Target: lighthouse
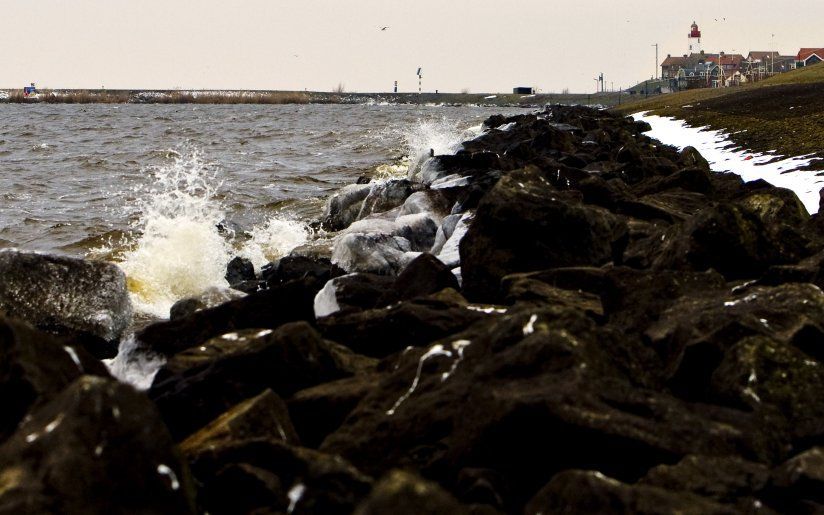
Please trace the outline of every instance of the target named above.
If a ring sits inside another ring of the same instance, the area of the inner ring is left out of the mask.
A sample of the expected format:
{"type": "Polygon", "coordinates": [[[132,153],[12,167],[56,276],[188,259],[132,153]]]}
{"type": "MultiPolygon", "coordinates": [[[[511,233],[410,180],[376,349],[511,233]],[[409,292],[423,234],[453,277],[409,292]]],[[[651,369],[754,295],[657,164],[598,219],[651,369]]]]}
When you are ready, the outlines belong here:
{"type": "Polygon", "coordinates": [[[691,26],[691,30],[688,36],[689,48],[690,54],[695,53],[701,53],[701,32],[695,20],[691,26]]]}

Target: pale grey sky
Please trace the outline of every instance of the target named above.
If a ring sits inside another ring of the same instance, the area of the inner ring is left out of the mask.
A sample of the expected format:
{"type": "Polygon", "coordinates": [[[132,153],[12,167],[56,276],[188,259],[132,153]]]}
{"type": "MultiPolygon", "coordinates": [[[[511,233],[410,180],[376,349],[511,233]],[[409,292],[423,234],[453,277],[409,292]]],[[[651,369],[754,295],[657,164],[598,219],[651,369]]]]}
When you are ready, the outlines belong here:
{"type": "Polygon", "coordinates": [[[587,2],[576,0],[298,0],[0,0],[0,87],[19,87],[33,81],[42,87],[295,89],[330,90],[342,82],[348,91],[389,91],[396,79],[402,91],[417,91],[416,68],[423,66],[425,90],[488,92],[510,91],[516,85],[534,86],[544,91],[594,91],[597,73],[604,72],[607,86],[627,86],[654,74],[654,43],[660,43],[660,58],[687,52],[687,34],[693,19],[700,25],[705,50],[743,53],[774,49],[795,55],[799,47],[824,47],[824,0],[591,0],[587,2]]]}

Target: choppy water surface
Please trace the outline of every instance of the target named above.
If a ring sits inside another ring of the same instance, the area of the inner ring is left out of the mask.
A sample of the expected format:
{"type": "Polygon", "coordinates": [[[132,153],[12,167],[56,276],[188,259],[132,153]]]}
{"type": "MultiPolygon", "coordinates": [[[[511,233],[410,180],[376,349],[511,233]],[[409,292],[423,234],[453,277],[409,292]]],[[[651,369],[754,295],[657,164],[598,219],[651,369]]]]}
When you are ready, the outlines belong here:
{"type": "Polygon", "coordinates": [[[487,117],[501,110],[476,107],[365,106],[331,106],[41,105],[0,105],[0,246],[110,259],[126,270],[138,309],[161,317],[175,299],[221,283],[226,263],[235,254],[247,255],[259,266],[312,237],[305,222],[320,215],[324,197],[365,173],[403,175],[407,157],[413,160],[433,147],[438,153],[450,151],[487,117]],[[231,244],[214,229],[223,219],[235,222],[253,235],[240,246],[231,244]]]}

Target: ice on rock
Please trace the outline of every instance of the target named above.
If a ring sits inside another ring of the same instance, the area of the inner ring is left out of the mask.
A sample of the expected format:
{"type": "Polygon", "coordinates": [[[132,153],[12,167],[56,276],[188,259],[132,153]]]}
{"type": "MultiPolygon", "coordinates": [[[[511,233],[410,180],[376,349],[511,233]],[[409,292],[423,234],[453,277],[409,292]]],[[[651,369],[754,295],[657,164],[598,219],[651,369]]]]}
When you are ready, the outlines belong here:
{"type": "Polygon", "coordinates": [[[412,251],[409,241],[400,237],[381,234],[367,234],[358,233],[344,235],[336,241],[332,254],[332,262],[349,273],[358,272],[367,272],[385,275],[395,275],[403,268],[404,253],[412,251]]]}
{"type": "Polygon", "coordinates": [[[457,223],[451,235],[446,241],[436,257],[449,267],[452,268],[460,265],[460,255],[459,250],[460,242],[466,234],[473,216],[473,213],[464,213],[457,223]]]}
{"type": "Polygon", "coordinates": [[[314,298],[314,313],[316,318],[321,318],[332,314],[340,310],[336,295],[336,284],[335,279],[330,279],[314,298]]]}

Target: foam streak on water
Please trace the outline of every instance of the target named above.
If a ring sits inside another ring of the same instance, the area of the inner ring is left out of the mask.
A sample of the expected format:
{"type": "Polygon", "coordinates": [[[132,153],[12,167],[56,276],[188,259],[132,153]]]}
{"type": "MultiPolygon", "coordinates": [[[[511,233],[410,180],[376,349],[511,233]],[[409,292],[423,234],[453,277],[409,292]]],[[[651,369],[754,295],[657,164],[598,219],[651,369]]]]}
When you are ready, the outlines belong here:
{"type": "Polygon", "coordinates": [[[632,116],[637,120],[648,122],[652,128],[647,135],[666,144],[681,148],[692,146],[698,150],[710,164],[712,170],[718,172],[733,172],[746,181],[762,179],[778,187],[786,188],[794,191],[811,214],[819,211],[819,191],[824,185],[824,177],[818,176],[816,172],[802,170],[816,159],[805,156],[783,158],[774,154],[761,154],[736,147],[726,134],[721,131],[709,130],[704,127],[690,127],[682,120],[639,113],[632,116]]]}

